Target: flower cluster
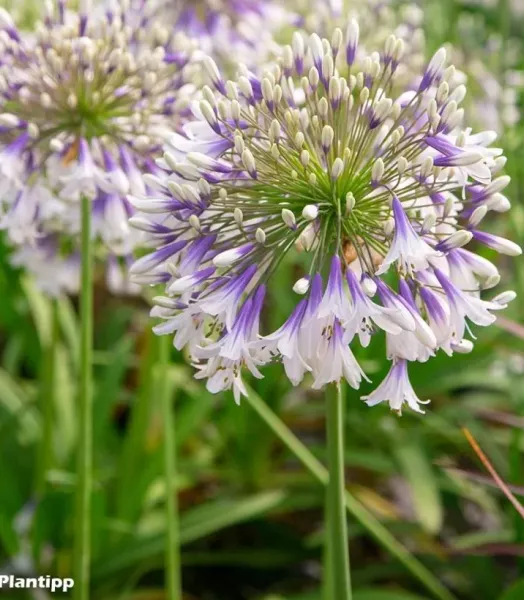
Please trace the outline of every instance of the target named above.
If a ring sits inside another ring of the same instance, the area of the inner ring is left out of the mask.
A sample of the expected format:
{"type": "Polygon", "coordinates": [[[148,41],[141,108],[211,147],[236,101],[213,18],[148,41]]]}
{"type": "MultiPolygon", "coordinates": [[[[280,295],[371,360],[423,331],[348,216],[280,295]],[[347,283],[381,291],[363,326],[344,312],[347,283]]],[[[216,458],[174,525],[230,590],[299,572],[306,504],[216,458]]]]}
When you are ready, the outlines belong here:
{"type": "MultiPolygon", "coordinates": [[[[0,224],[15,245],[34,244],[33,250],[20,251],[15,260],[35,269],[43,247],[47,256],[53,247],[61,252],[74,250],[80,221],[78,202],[83,195],[92,199],[93,233],[114,256],[128,257],[138,242],[139,236],[127,223],[133,209],[126,199],[128,193],[145,194],[142,172],[154,168],[153,159],[160,152],[167,135],[178,129],[190,103],[193,44],[184,36],[149,20],[144,27],[130,26],[125,13],[112,11],[101,17],[66,10],[62,0],[58,0],[34,34],[20,32],[6,11],[0,15],[0,46],[3,59],[0,68],[0,187],[3,210],[0,224]],[[56,235],[72,238],[64,243],[56,235]]],[[[68,257],[56,256],[56,264],[61,264],[68,257]]]]}
{"type": "Polygon", "coordinates": [[[304,15],[303,24],[305,31],[329,37],[335,26],[345,28],[348,18],[348,11],[351,18],[355,19],[359,22],[360,37],[358,51],[364,53],[375,49],[383,44],[387,38],[392,34],[402,38],[406,46],[406,53],[400,68],[409,70],[414,75],[420,71],[424,58],[423,53],[425,49],[425,35],[422,27],[424,18],[423,10],[414,1],[406,0],[399,2],[392,0],[368,0],[364,2],[345,2],[341,0],[329,0],[320,3],[313,0],[303,0],[300,13],[304,15]]]}
{"type": "Polygon", "coordinates": [[[445,50],[439,50],[423,70],[417,87],[392,96],[403,53],[404,41],[390,35],[383,49],[363,57],[358,50],[359,26],[352,19],[345,34],[336,28],[330,41],[313,34],[307,40],[296,32],[291,46],[284,47],[281,61],[259,78],[242,68],[236,80],[225,81],[211,58],[205,64],[215,89],[204,88],[202,101],[194,109],[196,121],[185,126],[183,135],[174,135],[159,165],[164,175],[147,179],[155,195],[131,200],[141,213],[132,219],[134,226],[146,232],[154,250],[131,267],[136,283],[165,283],[166,296],[157,298],[152,314],[165,322],[155,327],[158,334],[173,334],[176,348],[189,347],[200,378],[206,378],[211,392],[233,387],[237,401],[244,391],[242,368],[261,378],[260,367],[272,360],[281,360],[292,384],[298,384],[309,371],[315,389],[344,378],[356,389],[365,377],[349,346],[357,340],[366,347],[376,332],[385,331],[391,370],[385,381],[366,399],[370,405],[386,400],[398,411],[406,401],[413,410],[422,410],[407,376],[408,361],[426,361],[439,350],[449,354],[471,350],[468,321],[485,327],[495,321],[494,311],[504,308],[515,294],[507,291],[486,302],[479,293],[499,283],[497,267],[465,246],[475,242],[512,256],[522,252],[516,244],[480,230],[481,221],[490,212],[507,211],[510,202],[502,193],[510,178],[499,174],[505,163],[501,150],[490,147],[496,136],[491,132],[474,133],[462,127],[465,86],[455,84],[455,67],[445,65],[445,50]],[[276,332],[261,336],[259,326],[266,288],[283,258],[291,251],[310,255],[309,270],[294,284],[294,291],[303,297],[287,321],[276,332]]]}
{"type": "MultiPolygon", "coordinates": [[[[515,39],[507,39],[505,49],[501,48],[501,39],[487,30],[486,17],[479,13],[459,12],[455,25],[456,33],[454,43],[446,46],[456,70],[456,80],[468,85],[468,93],[465,105],[469,123],[502,133],[504,126],[513,127],[518,120],[517,86],[512,82],[514,72],[501,73],[500,53],[504,52],[506,67],[517,64],[521,53],[515,39]]],[[[424,25],[431,27],[431,23],[424,22],[432,17],[425,15],[421,7],[409,0],[394,3],[390,0],[370,0],[362,3],[349,3],[348,7],[359,22],[361,51],[378,47],[392,33],[406,41],[406,55],[402,65],[404,78],[397,72],[397,81],[404,85],[413,85],[420,74],[427,48],[424,31],[424,25]]],[[[322,3],[315,3],[304,0],[304,27],[306,31],[317,32],[322,31],[328,38],[334,24],[342,24],[345,17],[343,2],[334,1],[322,3]]],[[[438,14],[443,18],[445,11],[438,14]]]]}
{"type": "MultiPolygon", "coordinates": [[[[177,30],[184,31],[191,37],[198,41],[198,47],[202,52],[212,54],[222,67],[227,68],[234,63],[238,56],[242,57],[243,62],[253,67],[264,63],[275,48],[274,35],[294,21],[294,13],[287,9],[286,3],[272,0],[148,0],[147,4],[142,0],[127,0],[130,13],[137,12],[141,14],[146,10],[148,15],[169,24],[177,30]]],[[[121,4],[123,0],[109,0],[109,7],[113,4],[121,4]]]]}

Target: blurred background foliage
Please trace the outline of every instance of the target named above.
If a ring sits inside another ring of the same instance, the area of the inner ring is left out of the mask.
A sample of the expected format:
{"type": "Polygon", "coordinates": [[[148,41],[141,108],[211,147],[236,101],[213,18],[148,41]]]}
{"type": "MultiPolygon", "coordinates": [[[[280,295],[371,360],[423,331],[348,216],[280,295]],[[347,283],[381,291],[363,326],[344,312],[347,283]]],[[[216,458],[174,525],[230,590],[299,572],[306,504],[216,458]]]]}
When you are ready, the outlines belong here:
{"type": "MultiPolygon", "coordinates": [[[[168,384],[175,405],[178,473],[177,490],[165,489],[162,462],[162,412],[156,391],[163,382],[158,367],[159,342],[149,332],[148,303],[141,299],[125,300],[108,295],[101,275],[96,291],[94,547],[92,599],[97,600],[159,600],[163,598],[165,527],[163,505],[167,494],[179,494],[184,585],[187,600],[319,600],[323,533],[323,487],[298,453],[273,432],[247,400],[238,408],[228,393],[213,398],[193,376],[182,355],[173,352],[168,384]]],[[[355,600],[413,600],[427,598],[478,600],[521,600],[524,596],[524,522],[483,469],[460,429],[467,426],[517,497],[524,497],[524,304],[524,264],[521,258],[500,263],[505,288],[518,290],[520,296],[495,327],[478,331],[475,351],[468,356],[441,357],[411,369],[411,377],[420,397],[433,399],[425,417],[406,413],[401,419],[381,407],[370,410],[349,389],[346,420],[348,489],[353,497],[409,551],[404,562],[392,555],[366,518],[349,517],[355,600]],[[417,574],[409,566],[414,556],[430,570],[417,574]],[[434,589],[435,580],[450,589],[450,594],[434,589]]],[[[78,326],[76,299],[61,300],[55,308],[25,275],[8,266],[6,246],[0,247],[0,572],[68,576],[71,568],[76,407],[78,326]],[[53,448],[42,447],[45,410],[52,411],[53,448]],[[48,380],[50,360],[56,364],[56,380],[48,380]],[[59,341],[56,354],[48,352],[54,335],[59,341]],[[46,475],[43,468],[50,456],[53,468],[46,475]]],[[[492,224],[492,230],[524,243],[524,127],[519,71],[524,69],[524,0],[464,4],[456,0],[427,0],[423,7],[426,34],[430,51],[445,43],[455,46],[468,60],[483,61],[513,96],[517,113],[505,128],[502,141],[508,160],[513,210],[492,224]]],[[[268,367],[265,379],[252,382],[255,398],[265,402],[318,460],[325,464],[323,396],[301,388],[291,388],[278,366],[268,367]]],[[[272,309],[264,317],[275,329],[295,304],[292,295],[283,293],[294,279],[295,264],[285,263],[272,290],[272,309]]],[[[356,356],[376,382],[388,371],[385,354],[378,341],[356,356]]],[[[482,77],[471,85],[488,84],[482,77]]],[[[30,8],[21,17],[32,19],[30,8]]]]}

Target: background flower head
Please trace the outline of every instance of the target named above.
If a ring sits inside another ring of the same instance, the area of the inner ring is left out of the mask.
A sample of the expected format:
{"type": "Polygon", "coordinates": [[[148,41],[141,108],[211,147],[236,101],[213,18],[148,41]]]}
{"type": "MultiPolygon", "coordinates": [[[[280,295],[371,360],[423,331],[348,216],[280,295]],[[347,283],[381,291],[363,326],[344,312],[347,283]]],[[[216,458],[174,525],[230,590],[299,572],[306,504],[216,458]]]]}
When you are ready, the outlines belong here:
{"type": "Polygon", "coordinates": [[[125,196],[130,192],[142,194],[145,190],[141,174],[151,168],[151,162],[169,134],[177,130],[186,115],[192,88],[191,83],[193,43],[184,35],[149,20],[143,27],[129,26],[126,12],[115,11],[93,16],[66,10],[62,2],[56,2],[34,34],[20,32],[6,12],[3,16],[0,42],[4,58],[0,71],[0,151],[1,155],[0,180],[3,210],[1,225],[15,244],[34,243],[40,238],[64,231],[75,236],[79,228],[78,200],[84,195],[92,199],[94,234],[111,253],[125,256],[133,251],[139,236],[127,225],[132,209],[125,196]]]}
{"type": "MultiPolygon", "coordinates": [[[[128,13],[138,15],[143,19],[144,10],[148,18],[157,19],[168,26],[183,32],[198,41],[198,49],[203,53],[211,53],[224,69],[232,69],[239,58],[251,67],[265,63],[277,47],[274,38],[298,19],[289,3],[270,0],[152,0],[146,2],[142,0],[129,0],[128,5],[128,13]]],[[[119,5],[120,0],[110,0],[106,3],[110,8],[119,5]]]]}

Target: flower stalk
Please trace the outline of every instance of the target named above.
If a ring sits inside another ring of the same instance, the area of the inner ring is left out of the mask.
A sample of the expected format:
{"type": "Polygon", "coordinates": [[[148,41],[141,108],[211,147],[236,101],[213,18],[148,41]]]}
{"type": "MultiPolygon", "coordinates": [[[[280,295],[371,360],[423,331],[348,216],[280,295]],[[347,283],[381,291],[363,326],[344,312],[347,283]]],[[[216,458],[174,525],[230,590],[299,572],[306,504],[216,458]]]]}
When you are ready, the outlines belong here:
{"type": "MultiPolygon", "coordinates": [[[[399,561],[421,584],[433,598],[441,600],[456,600],[455,596],[443,586],[439,579],[404,546],[389,531],[368,509],[349,493],[345,491],[345,507],[355,520],[363,526],[377,542],[381,546],[393,557],[399,561]]],[[[327,489],[329,481],[329,471],[312,453],[271,409],[268,405],[252,388],[248,388],[248,394],[245,401],[305,468],[318,483],[327,489]]]]}
{"type": "Polygon", "coordinates": [[[93,472],[92,439],[93,425],[92,402],[92,362],[93,340],[93,253],[91,233],[91,201],[84,195],[81,200],[81,295],[80,300],[81,334],[80,363],[80,380],[78,422],[78,434],[77,499],[75,521],[75,542],[74,569],[75,585],[73,591],[73,600],[89,600],[90,565],[91,557],[91,501],[93,472]]]}
{"type": "Polygon", "coordinates": [[[344,437],[344,391],[340,382],[326,387],[326,416],[327,444],[329,467],[329,478],[327,494],[327,512],[328,516],[327,525],[328,541],[327,552],[330,562],[330,576],[332,583],[332,591],[336,591],[336,597],[342,600],[351,600],[352,596],[351,590],[347,522],[345,499],[344,437]]]}
{"type": "Polygon", "coordinates": [[[167,600],[178,600],[182,599],[180,546],[179,533],[176,467],[176,452],[175,423],[172,404],[172,395],[169,388],[167,374],[169,367],[169,360],[171,344],[170,338],[162,337],[159,341],[160,352],[159,361],[159,393],[160,397],[164,430],[164,473],[166,488],[166,505],[167,543],[165,561],[165,569],[167,585],[167,600]]]}

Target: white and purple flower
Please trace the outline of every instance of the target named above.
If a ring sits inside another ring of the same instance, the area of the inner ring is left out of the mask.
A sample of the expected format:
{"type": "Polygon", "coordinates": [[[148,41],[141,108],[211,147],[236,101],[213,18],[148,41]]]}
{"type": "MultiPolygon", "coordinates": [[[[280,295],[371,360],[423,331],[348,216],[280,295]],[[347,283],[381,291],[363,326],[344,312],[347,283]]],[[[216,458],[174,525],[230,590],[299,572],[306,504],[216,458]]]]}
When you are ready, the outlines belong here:
{"type": "Polygon", "coordinates": [[[421,401],[417,396],[409,379],[407,360],[398,359],[393,362],[389,373],[376,390],[369,395],[362,398],[370,406],[374,406],[382,402],[386,402],[390,404],[391,409],[400,413],[405,403],[413,411],[424,413],[420,405],[426,404],[430,401],[421,401]]]}
{"type": "MultiPolygon", "coordinates": [[[[205,53],[212,54],[223,68],[229,68],[235,65],[236,57],[242,57],[242,62],[251,66],[263,64],[278,47],[274,40],[274,34],[296,21],[297,17],[284,3],[276,0],[146,0],[130,0],[128,12],[131,13],[133,22],[142,24],[144,20],[144,10],[146,10],[145,18],[158,20],[177,30],[186,32],[188,36],[198,40],[199,49],[205,53]]],[[[105,4],[111,9],[119,6],[120,0],[106,0],[105,4]]]]}
{"type": "MultiPolygon", "coordinates": [[[[79,198],[85,196],[92,200],[93,234],[106,254],[125,259],[135,250],[142,236],[128,224],[134,210],[127,198],[128,193],[143,194],[147,191],[141,174],[157,172],[154,162],[169,137],[179,131],[189,112],[191,100],[194,44],[184,33],[167,29],[152,19],[145,18],[134,27],[127,26],[129,17],[122,4],[119,9],[102,14],[96,11],[89,15],[67,9],[61,1],[46,3],[46,14],[34,33],[19,31],[6,12],[0,20],[0,50],[2,54],[0,69],[0,224],[14,245],[32,244],[36,250],[18,253],[19,264],[23,257],[41,256],[41,241],[61,235],[74,239],[80,228],[79,198]]],[[[122,271],[113,265],[109,279],[114,289],[122,271]]]]}
{"type": "Polygon", "coordinates": [[[140,214],[133,220],[146,236],[152,252],[132,268],[139,282],[166,281],[166,297],[157,298],[152,314],[166,320],[155,331],[175,336],[175,346],[188,345],[200,378],[206,378],[211,392],[234,388],[236,400],[246,391],[241,375],[244,367],[260,378],[262,365],[274,360],[282,361],[288,378],[295,386],[308,376],[315,390],[344,379],[356,389],[366,377],[349,346],[358,340],[367,347],[376,333],[385,332],[392,368],[386,380],[367,398],[368,405],[386,401],[399,412],[404,403],[420,412],[420,404],[408,380],[407,362],[425,362],[439,352],[470,351],[468,320],[485,327],[495,320],[492,312],[504,308],[513,295],[507,294],[488,302],[480,298],[481,292],[499,283],[496,267],[474,253],[474,241],[513,255],[521,252],[517,245],[480,231],[482,219],[509,180],[500,176],[501,150],[491,148],[492,133],[473,134],[462,127],[463,115],[459,100],[465,95],[440,49],[420,74],[416,88],[403,88],[403,40],[391,35],[383,48],[369,54],[359,44],[358,26],[352,21],[345,34],[338,28],[328,40],[295,32],[292,45],[282,48],[280,60],[259,77],[241,67],[237,78],[227,81],[211,58],[205,59],[212,87],[204,87],[201,101],[193,110],[196,119],[184,136],[172,136],[166,149],[152,200],[133,199],[140,214]],[[258,331],[263,297],[284,257],[291,253],[306,254],[308,266],[292,290],[303,296],[287,321],[273,333],[258,331]],[[192,273],[182,267],[190,261],[192,273]]]}

